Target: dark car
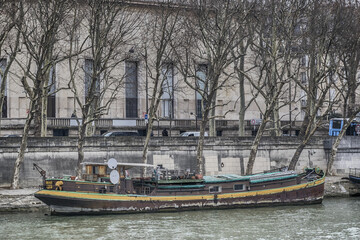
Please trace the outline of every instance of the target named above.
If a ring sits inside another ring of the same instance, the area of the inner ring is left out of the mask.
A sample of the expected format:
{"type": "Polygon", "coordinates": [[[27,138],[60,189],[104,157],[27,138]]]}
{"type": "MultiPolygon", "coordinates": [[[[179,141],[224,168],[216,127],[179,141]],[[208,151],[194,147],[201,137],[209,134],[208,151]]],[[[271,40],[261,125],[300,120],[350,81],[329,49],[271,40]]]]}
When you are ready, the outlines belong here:
{"type": "Polygon", "coordinates": [[[139,136],[139,133],[136,131],[113,131],[111,132],[107,132],[102,135],[102,136],[106,137],[121,136],[139,136]]]}
{"type": "Polygon", "coordinates": [[[8,134],[6,135],[2,136],[4,137],[21,137],[21,135],[15,134],[8,134]]]}

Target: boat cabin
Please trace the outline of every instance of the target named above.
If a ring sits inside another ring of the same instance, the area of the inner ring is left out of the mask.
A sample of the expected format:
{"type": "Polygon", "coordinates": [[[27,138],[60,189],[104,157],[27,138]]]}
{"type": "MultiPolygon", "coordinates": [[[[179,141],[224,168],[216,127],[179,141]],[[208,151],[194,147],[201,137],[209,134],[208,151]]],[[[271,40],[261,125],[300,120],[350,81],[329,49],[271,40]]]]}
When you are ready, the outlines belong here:
{"type": "Polygon", "coordinates": [[[93,193],[116,194],[130,194],[154,196],[159,195],[171,196],[211,194],[234,193],[246,191],[254,191],[265,190],[271,188],[277,188],[299,184],[302,178],[293,171],[257,174],[250,176],[240,176],[235,174],[231,174],[214,176],[204,176],[192,173],[188,170],[183,171],[177,170],[168,170],[162,167],[149,164],[129,163],[117,163],[115,158],[112,165],[111,159],[106,163],[93,163],[87,162],[83,163],[84,169],[84,173],[81,179],[76,180],[72,178],[46,179],[46,189],[50,190],[71,191],[76,191],[93,193]],[[151,177],[129,177],[128,170],[135,167],[146,167],[151,168],[151,177]]]}

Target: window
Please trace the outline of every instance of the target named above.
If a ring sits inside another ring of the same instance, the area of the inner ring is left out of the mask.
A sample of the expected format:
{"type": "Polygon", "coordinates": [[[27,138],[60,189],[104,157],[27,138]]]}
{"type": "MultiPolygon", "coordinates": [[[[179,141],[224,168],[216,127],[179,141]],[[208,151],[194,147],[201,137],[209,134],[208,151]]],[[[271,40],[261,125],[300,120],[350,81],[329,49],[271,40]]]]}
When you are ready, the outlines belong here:
{"type": "Polygon", "coordinates": [[[69,136],[69,129],[53,129],[53,134],[54,138],[56,136],[69,136]]]}
{"type": "Polygon", "coordinates": [[[306,108],[307,104],[307,95],[305,91],[303,90],[301,90],[300,93],[300,102],[301,108],[306,108]]]}
{"type": "Polygon", "coordinates": [[[330,88],[329,94],[330,102],[333,102],[335,99],[336,94],[336,90],[334,88],[330,88]]]}
{"type": "Polygon", "coordinates": [[[125,65],[126,78],[125,85],[126,108],[126,117],[129,118],[137,118],[138,116],[138,86],[137,71],[138,65],[137,67],[137,62],[126,62],[125,65]]]}
{"type": "Polygon", "coordinates": [[[97,74],[98,74],[97,71],[94,71],[94,60],[90,59],[85,59],[84,72],[85,70],[85,101],[89,101],[91,102],[92,110],[93,111],[98,108],[99,104],[100,88],[100,79],[97,74]]]}
{"type": "Polygon", "coordinates": [[[236,191],[241,191],[245,190],[245,185],[243,184],[234,184],[233,188],[235,192],[236,191]]]}
{"type": "Polygon", "coordinates": [[[147,195],[151,193],[151,191],[150,187],[144,187],[144,189],[143,190],[145,195],[147,195]]]}
{"type": "Polygon", "coordinates": [[[300,74],[301,79],[301,83],[305,84],[306,82],[307,84],[307,77],[306,72],[302,72],[300,73],[301,75],[300,74]]]}
{"type": "Polygon", "coordinates": [[[209,193],[217,193],[221,192],[221,186],[213,186],[209,187],[209,193]]]}
{"type": "Polygon", "coordinates": [[[162,74],[164,78],[164,80],[162,86],[163,93],[161,99],[162,97],[162,117],[168,118],[172,118],[173,116],[173,98],[174,100],[173,91],[173,83],[174,77],[173,73],[174,68],[172,63],[168,63],[170,64],[165,64],[162,69],[162,74]]]}
{"type": "Polygon", "coordinates": [[[303,67],[307,67],[308,63],[308,55],[305,55],[301,57],[300,62],[300,66],[303,67]]]}
{"type": "Polygon", "coordinates": [[[342,120],[333,120],[332,128],[335,129],[340,129],[341,131],[342,125],[342,120]]]}
{"type": "Polygon", "coordinates": [[[92,77],[93,71],[93,60],[91,59],[85,59],[85,64],[84,68],[85,74],[85,97],[87,97],[88,96],[91,84],[92,77]]]}
{"type": "Polygon", "coordinates": [[[97,166],[92,166],[92,173],[95,174],[99,174],[99,167],[97,166]]]}
{"type": "Polygon", "coordinates": [[[56,104],[55,100],[56,100],[55,96],[56,86],[56,81],[55,66],[52,66],[49,73],[49,80],[48,85],[49,89],[47,105],[47,116],[50,117],[56,117],[56,104]]]}
{"type": "Polygon", "coordinates": [[[204,105],[202,94],[204,94],[206,90],[205,89],[205,85],[207,70],[207,65],[203,64],[200,64],[196,73],[196,88],[200,90],[198,92],[197,90],[195,95],[196,109],[196,116],[197,118],[201,118],[202,116],[202,112],[204,105]]]}
{"type": "Polygon", "coordinates": [[[91,59],[85,59],[85,64],[84,68],[85,74],[85,97],[88,97],[89,94],[93,94],[95,95],[100,93],[100,82],[98,77],[94,76],[96,74],[93,70],[94,66],[94,61],[91,59]],[[92,86],[96,89],[91,89],[92,87],[92,86]]]}
{"type": "Polygon", "coordinates": [[[6,68],[7,63],[7,59],[3,58],[4,59],[0,59],[0,72],[1,70],[0,77],[0,87],[3,83],[5,87],[4,90],[4,99],[2,109],[2,118],[7,118],[7,88],[6,79],[3,79],[3,75],[6,68]]]}

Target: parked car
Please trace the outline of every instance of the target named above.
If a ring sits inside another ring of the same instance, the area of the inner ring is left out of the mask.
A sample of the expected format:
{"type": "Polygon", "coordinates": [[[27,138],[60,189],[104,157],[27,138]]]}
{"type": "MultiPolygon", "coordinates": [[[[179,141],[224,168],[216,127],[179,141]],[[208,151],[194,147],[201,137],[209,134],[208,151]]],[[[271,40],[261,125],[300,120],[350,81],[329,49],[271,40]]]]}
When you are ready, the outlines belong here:
{"type": "MultiPolygon", "coordinates": [[[[193,136],[198,137],[200,136],[200,132],[184,132],[179,136],[185,137],[189,137],[193,136]]],[[[206,131],[204,134],[205,138],[206,136],[207,138],[208,134],[206,131]]]]}
{"type": "Polygon", "coordinates": [[[139,133],[136,131],[113,131],[111,132],[107,132],[102,135],[102,136],[106,137],[123,136],[139,136],[139,133]]]}
{"type": "Polygon", "coordinates": [[[8,134],[6,135],[2,136],[4,137],[21,137],[21,135],[17,134],[8,134]]]}

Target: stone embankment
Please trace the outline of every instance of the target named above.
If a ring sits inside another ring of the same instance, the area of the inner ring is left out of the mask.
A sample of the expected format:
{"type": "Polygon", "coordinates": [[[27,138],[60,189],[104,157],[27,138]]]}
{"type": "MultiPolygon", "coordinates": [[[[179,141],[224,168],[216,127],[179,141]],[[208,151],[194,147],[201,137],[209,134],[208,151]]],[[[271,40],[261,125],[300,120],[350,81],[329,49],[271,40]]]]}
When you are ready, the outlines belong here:
{"type": "MultiPolygon", "coordinates": [[[[25,211],[29,212],[38,211],[44,211],[48,210],[47,206],[39,200],[34,197],[34,193],[39,189],[35,188],[30,188],[15,190],[11,190],[2,188],[4,189],[0,189],[0,212],[12,212],[25,211]]],[[[349,180],[345,178],[338,176],[331,176],[326,178],[325,189],[325,197],[349,197],[349,180]]]]}
{"type": "Polygon", "coordinates": [[[347,177],[337,176],[328,176],[327,178],[326,176],[325,187],[325,194],[324,192],[325,197],[348,197],[349,195],[349,188],[350,184],[348,179],[347,177]]]}

